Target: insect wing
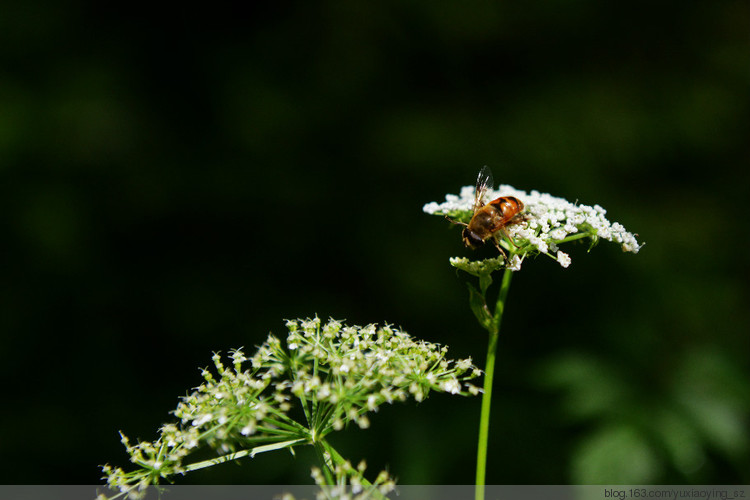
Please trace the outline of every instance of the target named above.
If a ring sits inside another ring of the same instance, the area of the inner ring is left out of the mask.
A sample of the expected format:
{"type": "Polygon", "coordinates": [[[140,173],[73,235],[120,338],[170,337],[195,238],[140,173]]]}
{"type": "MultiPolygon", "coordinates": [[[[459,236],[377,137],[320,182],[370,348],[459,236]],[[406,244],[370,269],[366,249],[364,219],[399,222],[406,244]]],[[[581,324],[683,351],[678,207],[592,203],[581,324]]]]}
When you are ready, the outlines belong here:
{"type": "Polygon", "coordinates": [[[478,175],[475,191],[474,212],[485,205],[484,200],[487,190],[492,188],[494,184],[491,170],[488,166],[484,166],[480,171],[478,175]]]}

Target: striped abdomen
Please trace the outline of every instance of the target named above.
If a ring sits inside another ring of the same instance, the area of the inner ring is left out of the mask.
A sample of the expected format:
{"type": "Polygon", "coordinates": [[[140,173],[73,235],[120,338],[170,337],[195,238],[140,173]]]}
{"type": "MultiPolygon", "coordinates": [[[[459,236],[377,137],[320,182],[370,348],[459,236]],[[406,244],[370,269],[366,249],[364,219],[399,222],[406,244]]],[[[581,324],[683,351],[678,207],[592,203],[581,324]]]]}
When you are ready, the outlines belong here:
{"type": "Polygon", "coordinates": [[[518,199],[511,196],[500,197],[488,203],[485,207],[490,207],[500,216],[501,220],[496,222],[496,224],[504,225],[524,209],[524,204],[518,199]]]}

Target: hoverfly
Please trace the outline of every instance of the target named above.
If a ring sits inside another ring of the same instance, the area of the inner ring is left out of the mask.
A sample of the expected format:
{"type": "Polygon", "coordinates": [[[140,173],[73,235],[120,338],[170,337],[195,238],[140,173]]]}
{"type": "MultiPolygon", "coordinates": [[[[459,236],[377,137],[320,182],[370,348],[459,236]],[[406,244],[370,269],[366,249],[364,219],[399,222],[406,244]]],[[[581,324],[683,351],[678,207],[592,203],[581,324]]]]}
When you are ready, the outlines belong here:
{"type": "Polygon", "coordinates": [[[473,215],[468,224],[455,221],[451,221],[466,226],[462,233],[462,238],[465,245],[472,249],[476,249],[483,245],[486,241],[492,238],[494,244],[503,255],[507,257],[497,240],[496,233],[502,232],[511,244],[515,245],[506,230],[507,226],[520,220],[519,214],[524,210],[524,203],[517,198],[512,196],[499,197],[487,203],[484,200],[487,190],[493,188],[493,178],[490,168],[485,166],[480,171],[477,179],[473,209],[473,215]]]}

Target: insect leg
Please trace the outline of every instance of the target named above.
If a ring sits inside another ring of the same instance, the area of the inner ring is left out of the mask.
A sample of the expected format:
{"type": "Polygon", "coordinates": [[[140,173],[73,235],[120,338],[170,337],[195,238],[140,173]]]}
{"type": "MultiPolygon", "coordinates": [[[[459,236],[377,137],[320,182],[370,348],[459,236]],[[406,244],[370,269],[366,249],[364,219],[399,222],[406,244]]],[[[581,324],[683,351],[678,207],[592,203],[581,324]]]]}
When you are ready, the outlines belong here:
{"type": "Polygon", "coordinates": [[[494,245],[500,252],[503,256],[506,261],[508,260],[508,259],[507,255],[503,249],[500,245],[497,239],[494,236],[491,238],[494,245]]]}
{"type": "Polygon", "coordinates": [[[519,248],[518,246],[509,235],[504,227],[503,226],[500,230],[508,241],[514,246],[514,247],[519,248]]]}
{"type": "Polygon", "coordinates": [[[453,219],[447,215],[443,216],[450,222],[453,224],[468,226],[468,224],[463,222],[459,221],[453,219]]]}

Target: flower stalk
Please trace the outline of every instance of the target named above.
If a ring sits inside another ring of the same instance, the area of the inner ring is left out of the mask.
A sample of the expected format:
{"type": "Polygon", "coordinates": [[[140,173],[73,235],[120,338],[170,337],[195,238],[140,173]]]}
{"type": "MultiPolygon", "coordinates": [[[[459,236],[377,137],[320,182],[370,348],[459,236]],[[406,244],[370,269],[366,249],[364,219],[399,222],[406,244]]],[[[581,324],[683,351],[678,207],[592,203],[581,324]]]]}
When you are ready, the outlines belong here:
{"type": "Polygon", "coordinates": [[[587,206],[535,191],[528,193],[503,184],[496,190],[491,189],[491,174],[486,167],[480,173],[476,186],[464,186],[458,195],[447,194],[443,203],[432,202],[425,205],[423,210],[427,213],[447,217],[451,222],[468,226],[476,213],[483,212],[483,218],[499,217],[496,232],[489,237],[499,249],[503,247],[509,256],[477,260],[461,257],[452,257],[449,264],[479,279],[479,288],[467,282],[470,307],[480,325],[488,332],[488,341],[478,439],[475,499],[484,500],[491,402],[498,338],[513,273],[521,269],[521,265],[527,257],[542,254],[556,260],[564,269],[571,265],[571,256],[559,249],[559,245],[588,238],[591,248],[601,239],[619,243],[624,251],[637,253],[641,247],[634,234],[627,232],[621,224],[605,219],[606,211],[598,205],[587,206]],[[525,209],[524,213],[507,218],[499,207],[502,197],[517,198],[525,209]],[[502,281],[493,311],[487,304],[487,291],[493,282],[492,273],[503,269],[502,281]],[[485,199],[498,198],[488,206],[485,199]]]}
{"type": "Polygon", "coordinates": [[[487,453],[488,448],[490,416],[494,371],[497,347],[502,318],[513,272],[506,267],[503,276],[500,290],[492,318],[491,327],[488,331],[489,335],[486,359],[478,438],[476,476],[476,500],[483,500],[486,477],[487,453]]]}
{"type": "MultiPolygon", "coordinates": [[[[492,394],[497,347],[503,314],[513,274],[513,270],[509,267],[502,268],[504,261],[500,258],[472,262],[460,259],[451,259],[451,264],[458,268],[478,278],[480,284],[478,291],[471,283],[467,283],[470,294],[470,305],[480,325],[488,331],[488,341],[485,365],[477,451],[475,500],[484,500],[484,487],[486,483],[486,471],[492,394]],[[486,294],[492,282],[492,272],[499,269],[504,269],[497,299],[492,312],[487,303],[486,294]]],[[[514,255],[512,250],[508,259],[512,259],[514,255]]]]}

